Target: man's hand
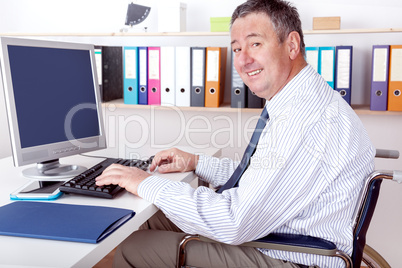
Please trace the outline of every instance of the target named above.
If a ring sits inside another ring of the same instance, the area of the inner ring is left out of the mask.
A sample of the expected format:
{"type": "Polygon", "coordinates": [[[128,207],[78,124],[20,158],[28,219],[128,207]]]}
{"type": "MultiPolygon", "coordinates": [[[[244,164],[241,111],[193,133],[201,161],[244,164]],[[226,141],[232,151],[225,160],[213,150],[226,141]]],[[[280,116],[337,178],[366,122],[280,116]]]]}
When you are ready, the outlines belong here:
{"type": "MultiPolygon", "coordinates": [[[[140,183],[151,175],[150,174],[140,169],[133,167],[128,167],[117,164],[113,164],[104,170],[102,174],[96,178],[96,185],[100,186],[113,184],[119,186],[136,195],[137,195],[137,189],[140,183]]],[[[198,162],[198,156],[174,148],[158,152],[155,156],[150,166],[150,171],[153,172],[158,166],[158,171],[161,173],[194,171],[198,162]]]]}
{"type": "Polygon", "coordinates": [[[106,168],[101,175],[96,178],[96,185],[100,186],[104,185],[108,185],[112,184],[117,185],[138,196],[137,191],[138,185],[150,175],[150,174],[142,170],[135,167],[131,167],[123,166],[118,164],[114,164],[106,168]]]}
{"type": "Polygon", "coordinates": [[[150,172],[154,171],[157,166],[160,173],[179,172],[183,172],[194,171],[197,165],[199,157],[196,155],[185,152],[180,150],[176,148],[165,150],[157,153],[154,158],[150,166],[150,172]]]}

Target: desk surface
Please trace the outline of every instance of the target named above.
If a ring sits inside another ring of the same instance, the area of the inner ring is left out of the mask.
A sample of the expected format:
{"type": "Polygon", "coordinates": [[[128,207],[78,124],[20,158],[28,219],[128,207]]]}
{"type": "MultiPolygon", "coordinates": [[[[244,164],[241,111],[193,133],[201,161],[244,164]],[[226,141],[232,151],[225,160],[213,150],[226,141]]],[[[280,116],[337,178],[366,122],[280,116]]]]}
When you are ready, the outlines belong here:
{"type": "MultiPolygon", "coordinates": [[[[157,211],[157,208],[152,204],[127,192],[123,192],[111,200],[84,196],[72,195],[62,195],[58,200],[48,202],[116,207],[130,209],[136,212],[135,216],[104,240],[97,244],[93,244],[37,239],[17,237],[0,236],[0,267],[91,267],[94,265],[119,244],[157,211]]],[[[9,194],[27,182],[27,179],[22,176],[21,171],[27,167],[14,168],[11,156],[0,160],[0,180],[1,184],[0,193],[0,206],[12,202],[9,198],[9,194]]],[[[83,156],[75,156],[61,159],[61,162],[82,165],[88,168],[103,160],[102,159],[83,156]]],[[[190,182],[197,176],[192,172],[182,173],[164,174],[160,176],[176,181],[190,182]]],[[[138,152],[144,158],[154,154],[157,150],[143,149],[139,149],[138,152]]],[[[209,155],[220,156],[220,150],[216,149],[205,149],[201,152],[209,155]]],[[[102,151],[95,154],[98,155],[113,157],[117,156],[107,150],[102,151]]],[[[181,148],[187,151],[195,152],[189,148],[181,148]]]]}

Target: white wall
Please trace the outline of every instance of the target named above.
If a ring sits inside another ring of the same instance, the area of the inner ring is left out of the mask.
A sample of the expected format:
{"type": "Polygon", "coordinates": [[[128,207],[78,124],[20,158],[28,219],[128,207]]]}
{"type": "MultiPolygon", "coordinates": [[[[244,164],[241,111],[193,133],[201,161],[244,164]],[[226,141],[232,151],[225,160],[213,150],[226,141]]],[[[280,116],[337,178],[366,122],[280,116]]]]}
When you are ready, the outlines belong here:
{"type": "MultiPolygon", "coordinates": [[[[162,146],[178,145],[213,146],[223,148],[223,156],[239,158],[247,143],[247,132],[255,123],[256,111],[242,112],[217,113],[206,110],[202,112],[183,112],[179,110],[121,109],[107,106],[105,111],[109,145],[126,152],[135,151],[135,144],[141,141],[146,131],[146,145],[162,146]]],[[[110,32],[117,32],[124,27],[125,12],[128,1],[118,0],[93,0],[81,1],[39,0],[35,1],[25,0],[0,0],[0,33],[38,33],[61,32],[69,33],[110,32]]],[[[402,1],[397,0],[294,0],[295,6],[299,9],[304,29],[309,31],[312,27],[312,18],[323,16],[341,16],[341,28],[401,28],[402,1]]],[[[372,34],[306,35],[306,45],[354,45],[352,104],[369,104],[371,46],[375,44],[402,44],[402,33],[392,34],[372,34]]],[[[402,211],[399,206],[402,202],[402,186],[384,182],[377,210],[368,233],[368,243],[383,254],[393,267],[402,267],[402,261],[399,256],[401,248],[402,233],[398,228],[402,218],[402,211]]],[[[226,37],[165,37],[45,37],[49,39],[56,39],[95,43],[101,45],[152,45],[229,46],[230,38],[226,37]]],[[[183,2],[187,3],[187,31],[209,31],[209,17],[230,16],[234,8],[244,1],[236,0],[188,0],[183,2]]],[[[402,152],[402,142],[398,133],[402,132],[402,115],[378,114],[380,115],[360,115],[376,147],[396,149],[402,152]]],[[[3,97],[0,93],[0,125],[5,127],[0,128],[0,157],[11,155],[3,97]]],[[[149,31],[157,31],[157,6],[165,0],[137,1],[137,3],[153,7],[146,23],[149,31]]],[[[402,169],[402,160],[377,160],[377,169],[402,169]]],[[[226,88],[226,101],[230,97],[226,88]]]]}
{"type": "MultiPolygon", "coordinates": [[[[11,1],[0,0],[0,32],[116,32],[123,26],[127,4],[133,2],[147,6],[151,6],[151,13],[156,13],[158,5],[167,2],[177,2],[177,0],[139,0],[135,1],[119,0],[72,0],[68,1],[54,0],[15,0],[11,1]]],[[[299,11],[304,29],[312,29],[312,17],[329,16],[342,16],[342,28],[376,28],[397,27],[400,22],[399,18],[402,8],[402,3],[397,0],[385,0],[381,1],[373,0],[294,0],[293,2],[299,11]]],[[[209,17],[224,16],[230,16],[235,7],[245,1],[239,0],[206,0],[202,1],[192,0],[182,0],[183,3],[187,3],[187,31],[209,31],[209,17]]]]}

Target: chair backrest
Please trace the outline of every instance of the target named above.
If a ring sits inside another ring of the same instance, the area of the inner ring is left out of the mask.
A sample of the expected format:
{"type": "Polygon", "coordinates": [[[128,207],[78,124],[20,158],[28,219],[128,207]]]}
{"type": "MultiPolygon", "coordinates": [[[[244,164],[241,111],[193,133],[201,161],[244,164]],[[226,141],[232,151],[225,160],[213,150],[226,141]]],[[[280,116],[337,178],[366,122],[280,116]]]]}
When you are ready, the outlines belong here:
{"type": "MultiPolygon", "coordinates": [[[[392,173],[388,171],[375,171],[369,175],[365,182],[365,186],[361,195],[354,214],[353,213],[354,225],[353,250],[352,257],[353,267],[360,267],[361,262],[366,241],[366,234],[370,224],[372,217],[374,213],[380,191],[381,184],[383,179],[393,179],[395,172],[392,173]]],[[[375,158],[399,159],[399,151],[395,150],[376,149],[376,153],[375,158]]],[[[401,175],[397,175],[398,179],[401,175]]]]}
{"type": "Polygon", "coordinates": [[[363,251],[366,243],[366,234],[370,224],[372,217],[374,213],[378,198],[383,177],[385,178],[390,175],[377,172],[370,175],[367,179],[364,190],[359,203],[359,208],[358,212],[356,216],[355,223],[353,245],[353,250],[352,257],[353,267],[359,267],[362,260],[363,251]]]}

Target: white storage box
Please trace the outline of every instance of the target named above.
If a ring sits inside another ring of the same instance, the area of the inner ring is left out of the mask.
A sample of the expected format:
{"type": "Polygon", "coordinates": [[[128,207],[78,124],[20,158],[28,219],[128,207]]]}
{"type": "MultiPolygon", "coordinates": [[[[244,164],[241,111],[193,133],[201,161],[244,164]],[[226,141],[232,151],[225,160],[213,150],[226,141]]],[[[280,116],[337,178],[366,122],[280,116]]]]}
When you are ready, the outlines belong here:
{"type": "Polygon", "coordinates": [[[158,32],[186,32],[186,14],[187,4],[178,2],[174,3],[170,3],[166,0],[165,3],[161,3],[158,7],[158,32]]]}

